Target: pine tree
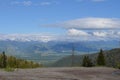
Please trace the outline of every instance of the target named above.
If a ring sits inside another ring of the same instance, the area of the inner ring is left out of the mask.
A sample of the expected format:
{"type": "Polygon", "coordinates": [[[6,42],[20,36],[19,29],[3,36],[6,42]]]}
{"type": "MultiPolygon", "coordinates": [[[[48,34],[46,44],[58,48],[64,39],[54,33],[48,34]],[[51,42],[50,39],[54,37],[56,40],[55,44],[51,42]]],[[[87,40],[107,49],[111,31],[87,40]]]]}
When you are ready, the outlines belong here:
{"type": "Polygon", "coordinates": [[[0,53],[0,68],[7,68],[5,67],[10,68],[33,68],[42,67],[42,65],[34,62],[21,59],[17,59],[16,57],[10,56],[6,56],[5,52],[4,51],[1,55],[0,53]]]}
{"type": "Polygon", "coordinates": [[[103,50],[101,49],[98,55],[97,60],[97,65],[100,66],[104,66],[105,64],[105,58],[103,52],[103,50]]]}
{"type": "Polygon", "coordinates": [[[2,57],[2,67],[5,68],[6,68],[7,64],[7,56],[6,56],[4,51],[3,50],[2,57]]]}
{"type": "Polygon", "coordinates": [[[86,64],[87,60],[85,55],[83,59],[82,66],[86,67],[84,66],[88,65],[86,64]]]}
{"type": "Polygon", "coordinates": [[[82,66],[87,67],[92,67],[93,65],[92,60],[91,62],[91,58],[90,60],[88,56],[84,56],[82,66]]]}
{"type": "Polygon", "coordinates": [[[2,68],[2,61],[3,63],[2,55],[0,53],[0,68],[2,68]]]}

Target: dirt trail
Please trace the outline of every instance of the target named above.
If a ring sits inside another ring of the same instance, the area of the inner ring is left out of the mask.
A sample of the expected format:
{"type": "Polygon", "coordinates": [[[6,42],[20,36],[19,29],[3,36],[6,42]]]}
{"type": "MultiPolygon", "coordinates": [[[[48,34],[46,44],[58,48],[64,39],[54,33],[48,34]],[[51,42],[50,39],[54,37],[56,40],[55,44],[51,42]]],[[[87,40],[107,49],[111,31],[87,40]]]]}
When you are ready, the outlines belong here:
{"type": "Polygon", "coordinates": [[[18,69],[18,71],[11,72],[7,72],[2,70],[0,70],[0,80],[120,80],[120,75],[113,75],[112,73],[118,70],[115,70],[117,69],[102,67],[98,67],[88,68],[78,67],[68,68],[62,67],[64,68],[45,68],[29,69],[18,69]]]}

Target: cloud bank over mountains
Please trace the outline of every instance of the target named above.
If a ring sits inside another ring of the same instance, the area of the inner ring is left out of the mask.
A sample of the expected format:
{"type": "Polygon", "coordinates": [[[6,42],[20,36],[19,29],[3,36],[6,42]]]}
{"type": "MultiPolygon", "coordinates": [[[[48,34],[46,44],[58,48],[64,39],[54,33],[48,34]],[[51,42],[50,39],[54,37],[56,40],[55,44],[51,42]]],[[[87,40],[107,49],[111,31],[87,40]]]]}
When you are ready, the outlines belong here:
{"type": "Polygon", "coordinates": [[[114,30],[91,30],[93,31],[89,30],[91,31],[86,30],[88,31],[84,30],[72,29],[68,30],[68,35],[72,37],[73,38],[80,38],[77,40],[81,40],[85,41],[83,40],[90,41],[97,41],[102,40],[106,41],[111,40],[120,40],[120,31],[114,30]]]}
{"type": "Polygon", "coordinates": [[[57,34],[53,33],[49,34],[41,34],[43,33],[37,34],[1,34],[0,36],[0,40],[4,40],[21,41],[39,41],[43,42],[54,41],[98,41],[103,40],[101,41],[116,40],[120,40],[120,19],[118,18],[95,18],[91,17],[89,18],[83,18],[72,20],[61,22],[60,23],[48,24],[44,25],[43,27],[47,26],[48,27],[52,27],[56,28],[58,27],[66,29],[64,30],[66,31],[62,34],[57,34]]]}
{"type": "Polygon", "coordinates": [[[110,30],[106,31],[102,30],[104,31],[98,31],[100,30],[96,31],[97,30],[92,31],[80,30],[74,29],[70,29],[65,33],[67,34],[61,35],[45,34],[1,34],[0,36],[0,40],[4,40],[19,41],[24,41],[22,42],[29,41],[38,41],[42,42],[57,41],[103,41],[116,40],[120,40],[120,31],[114,31],[110,30]]]}
{"type": "Polygon", "coordinates": [[[54,36],[52,37],[55,37],[56,40],[64,40],[79,41],[96,41],[105,40],[103,41],[112,40],[120,40],[120,19],[118,18],[99,18],[90,17],[86,18],[82,18],[71,20],[66,21],[57,23],[50,24],[46,24],[42,26],[51,27],[58,28],[58,27],[66,29],[66,31],[64,35],[54,36]]]}
{"type": "Polygon", "coordinates": [[[83,29],[87,30],[94,29],[99,29],[97,30],[101,29],[105,30],[103,29],[120,29],[120,19],[118,18],[97,18],[91,17],[89,18],[83,18],[77,19],[66,21],[60,23],[52,24],[45,25],[45,26],[58,27],[68,28],[83,29]]]}

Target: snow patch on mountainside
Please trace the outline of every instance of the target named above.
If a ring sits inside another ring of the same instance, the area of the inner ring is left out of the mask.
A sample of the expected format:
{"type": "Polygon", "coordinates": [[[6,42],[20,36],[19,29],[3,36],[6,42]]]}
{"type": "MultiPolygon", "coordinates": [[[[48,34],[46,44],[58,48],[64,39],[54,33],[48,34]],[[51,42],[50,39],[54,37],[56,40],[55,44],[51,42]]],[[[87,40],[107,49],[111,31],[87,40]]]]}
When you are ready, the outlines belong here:
{"type": "Polygon", "coordinates": [[[18,41],[23,41],[21,42],[30,41],[38,41],[47,42],[53,40],[54,40],[56,39],[52,36],[44,35],[46,36],[44,36],[40,34],[0,34],[0,40],[5,40],[18,41]]]}

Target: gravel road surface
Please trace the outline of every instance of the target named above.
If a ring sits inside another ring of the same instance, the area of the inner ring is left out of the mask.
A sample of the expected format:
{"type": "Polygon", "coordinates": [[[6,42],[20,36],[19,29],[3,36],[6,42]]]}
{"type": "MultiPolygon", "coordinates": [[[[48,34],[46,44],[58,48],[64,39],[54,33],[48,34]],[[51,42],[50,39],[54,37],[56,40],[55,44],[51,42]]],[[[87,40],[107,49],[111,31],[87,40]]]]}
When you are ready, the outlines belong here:
{"type": "Polygon", "coordinates": [[[120,80],[120,74],[116,74],[116,71],[120,71],[118,70],[113,68],[99,67],[86,68],[82,67],[71,67],[73,68],[67,67],[63,67],[61,68],[45,68],[29,69],[19,69],[15,71],[11,72],[7,72],[3,70],[0,70],[0,80],[120,80]]]}

